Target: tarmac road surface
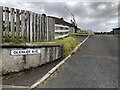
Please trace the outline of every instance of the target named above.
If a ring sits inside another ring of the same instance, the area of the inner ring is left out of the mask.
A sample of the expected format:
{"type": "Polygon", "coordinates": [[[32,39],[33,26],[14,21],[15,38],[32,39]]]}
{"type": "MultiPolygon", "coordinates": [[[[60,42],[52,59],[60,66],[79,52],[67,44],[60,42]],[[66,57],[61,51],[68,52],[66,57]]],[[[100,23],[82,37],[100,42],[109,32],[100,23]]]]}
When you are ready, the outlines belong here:
{"type": "MultiPolygon", "coordinates": [[[[109,35],[95,35],[88,38],[88,39],[79,49],[79,51],[78,51],[61,67],[59,72],[57,75],[57,76],[52,79],[51,79],[45,84],[41,86],[40,84],[37,88],[118,88],[118,38],[117,36],[109,35]]],[[[77,39],[79,40],[78,36],[77,39]]]]}

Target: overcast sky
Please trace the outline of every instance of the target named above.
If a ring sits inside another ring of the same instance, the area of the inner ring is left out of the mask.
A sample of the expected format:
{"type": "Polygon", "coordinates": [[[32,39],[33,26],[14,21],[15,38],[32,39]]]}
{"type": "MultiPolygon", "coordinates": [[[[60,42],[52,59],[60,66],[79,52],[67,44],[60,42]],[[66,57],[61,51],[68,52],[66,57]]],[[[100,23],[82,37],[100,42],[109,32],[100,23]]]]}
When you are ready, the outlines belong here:
{"type": "Polygon", "coordinates": [[[70,9],[70,10],[75,16],[76,21],[79,28],[84,29],[89,29],[95,31],[111,31],[113,27],[118,27],[118,3],[116,2],[91,2],[85,1],[87,2],[74,1],[54,2],[50,0],[46,0],[45,2],[27,2],[17,2],[14,0],[14,2],[10,2],[3,0],[0,1],[0,6],[4,6],[17,8],[20,9],[29,10],[40,14],[44,13],[48,16],[53,16],[61,18],[61,16],[65,20],[69,22],[72,18],[71,14],[68,11],[64,6],[65,6],[70,9]]]}

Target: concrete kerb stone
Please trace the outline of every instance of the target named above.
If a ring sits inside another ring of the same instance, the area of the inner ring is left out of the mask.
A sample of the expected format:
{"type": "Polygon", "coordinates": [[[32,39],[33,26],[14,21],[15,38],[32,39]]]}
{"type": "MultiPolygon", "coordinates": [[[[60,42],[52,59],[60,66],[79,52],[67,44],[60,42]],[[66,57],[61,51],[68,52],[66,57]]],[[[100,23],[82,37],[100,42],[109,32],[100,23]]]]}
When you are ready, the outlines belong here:
{"type": "Polygon", "coordinates": [[[30,87],[31,90],[35,88],[40,84],[46,80],[48,78],[61,66],[68,60],[68,57],[69,59],[72,55],[73,54],[77,51],[80,46],[85,43],[85,42],[90,36],[91,35],[87,36],[84,40],[85,41],[81,41],[83,42],[79,44],[71,53],[72,54],[70,54],[64,59],[53,68],[49,71],[48,72],[47,74],[43,76],[43,77],[30,87]]]}
{"type": "Polygon", "coordinates": [[[16,89],[14,88],[19,89],[30,89],[30,87],[26,86],[19,86],[7,85],[1,85],[2,88],[9,88],[13,89],[11,88],[16,89]]]}
{"type": "Polygon", "coordinates": [[[50,75],[48,72],[47,74],[43,76],[43,77],[30,87],[31,90],[35,88],[40,84],[47,79],[50,75]]]}

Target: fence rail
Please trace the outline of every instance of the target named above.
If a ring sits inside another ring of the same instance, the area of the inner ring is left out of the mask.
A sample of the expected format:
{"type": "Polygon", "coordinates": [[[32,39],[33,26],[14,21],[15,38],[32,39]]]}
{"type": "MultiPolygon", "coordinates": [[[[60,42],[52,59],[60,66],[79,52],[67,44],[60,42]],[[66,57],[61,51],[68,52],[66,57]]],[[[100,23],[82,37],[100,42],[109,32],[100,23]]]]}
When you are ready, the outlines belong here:
{"type": "Polygon", "coordinates": [[[54,31],[55,33],[54,29],[55,23],[54,19],[50,18],[43,14],[43,15],[29,11],[22,10],[13,8],[4,7],[0,6],[0,41],[1,43],[3,39],[11,39],[13,43],[14,39],[19,39],[24,40],[28,42],[32,42],[45,41],[53,41],[54,39],[54,31]]]}
{"type": "Polygon", "coordinates": [[[55,30],[55,32],[69,32],[69,30],[55,30]]]}
{"type": "Polygon", "coordinates": [[[55,39],[58,39],[63,38],[68,36],[70,34],[64,34],[66,35],[55,36],[55,39]]]}
{"type": "Polygon", "coordinates": [[[55,39],[58,39],[66,37],[69,35],[69,30],[55,30],[55,34],[58,34],[57,36],[55,35],[55,39]],[[60,34],[58,33],[62,33],[62,35],[60,34]]]}

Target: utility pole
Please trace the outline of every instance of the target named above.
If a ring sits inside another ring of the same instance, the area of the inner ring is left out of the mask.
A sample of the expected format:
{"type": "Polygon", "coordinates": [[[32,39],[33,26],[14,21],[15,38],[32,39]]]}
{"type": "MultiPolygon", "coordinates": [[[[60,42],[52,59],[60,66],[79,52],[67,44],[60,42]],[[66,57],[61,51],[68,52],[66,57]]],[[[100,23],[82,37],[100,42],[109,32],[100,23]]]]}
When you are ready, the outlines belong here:
{"type": "Polygon", "coordinates": [[[75,32],[76,34],[77,32],[77,26],[74,14],[65,6],[64,6],[71,15],[72,15],[74,24],[75,32]]]}

